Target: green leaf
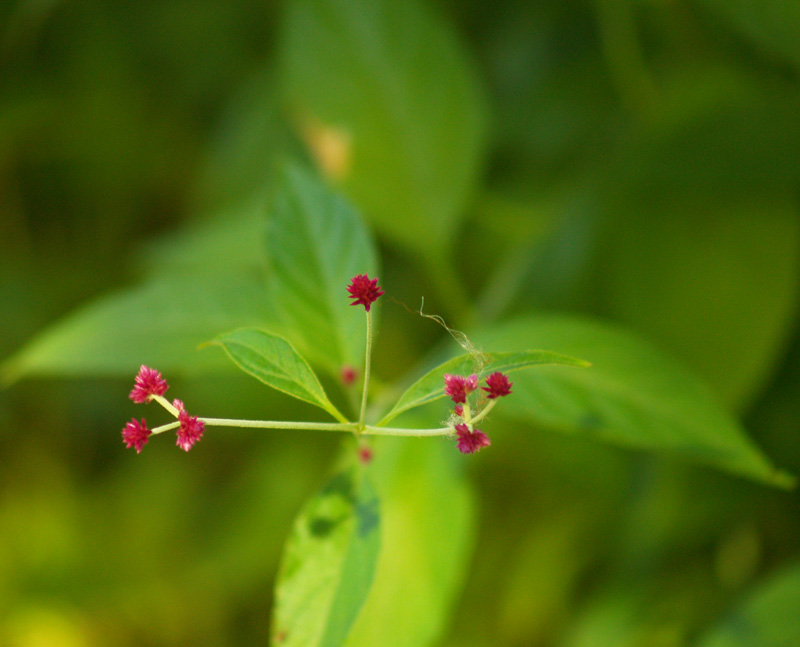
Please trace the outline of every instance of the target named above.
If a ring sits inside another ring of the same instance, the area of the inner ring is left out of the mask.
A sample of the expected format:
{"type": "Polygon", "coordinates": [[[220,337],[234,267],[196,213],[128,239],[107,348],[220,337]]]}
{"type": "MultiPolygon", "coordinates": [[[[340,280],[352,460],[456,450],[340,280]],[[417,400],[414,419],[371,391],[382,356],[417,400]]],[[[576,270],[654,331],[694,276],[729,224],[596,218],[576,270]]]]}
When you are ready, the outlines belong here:
{"type": "Polygon", "coordinates": [[[698,647],[794,647],[800,635],[800,614],[797,609],[800,598],[800,564],[794,563],[777,574],[762,586],[746,601],[731,613],[727,615],[719,625],[707,633],[698,643],[698,647]]]}
{"type": "Polygon", "coordinates": [[[272,333],[251,328],[237,330],[219,336],[211,343],[220,345],[239,368],[269,386],[296,398],[320,407],[328,412],[342,423],[348,421],[329,400],[318,378],[306,361],[286,339],[272,333]]]}
{"type": "MultiPolygon", "coordinates": [[[[293,135],[281,112],[274,79],[274,66],[270,64],[257,69],[236,88],[223,108],[216,126],[211,134],[208,149],[194,185],[194,204],[206,211],[211,206],[226,208],[263,193],[265,186],[275,169],[275,160],[286,157],[304,155],[304,147],[293,135]]],[[[259,236],[254,242],[258,244],[262,242],[259,236]]]]}
{"type": "MultiPolygon", "coordinates": [[[[449,245],[478,172],[484,128],[483,102],[475,74],[450,25],[442,21],[428,5],[414,0],[300,0],[287,4],[281,53],[283,90],[312,150],[319,150],[331,133],[338,138],[345,162],[332,172],[381,232],[430,257],[449,245]]],[[[324,166],[325,154],[316,154],[324,166]]]]}
{"type": "Polygon", "coordinates": [[[800,258],[800,225],[794,188],[800,179],[800,123],[796,117],[800,108],[800,98],[794,88],[772,82],[758,83],[732,68],[701,65],[690,72],[671,76],[669,97],[652,122],[621,144],[595,206],[604,232],[591,274],[598,311],[642,331],[703,376],[729,406],[743,412],[766,385],[791,332],[800,296],[796,269],[800,258]]]}
{"type": "Polygon", "coordinates": [[[106,375],[133,376],[142,363],[157,367],[162,372],[182,371],[192,373],[227,370],[226,363],[208,353],[197,353],[198,346],[226,328],[263,324],[270,316],[262,280],[248,274],[224,274],[220,276],[185,277],[158,280],[100,299],[81,308],[41,333],[2,365],[2,379],[7,382],[31,375],[106,375]]]}
{"type": "Polygon", "coordinates": [[[481,377],[497,371],[506,373],[537,365],[556,364],[585,367],[590,365],[587,362],[548,351],[529,350],[521,352],[484,353],[477,357],[470,354],[465,354],[452,359],[429,372],[408,388],[392,409],[378,424],[384,425],[401,413],[413,408],[424,405],[444,397],[444,374],[467,375],[476,373],[481,377]]]}
{"type": "Polygon", "coordinates": [[[192,221],[178,231],[160,237],[154,241],[146,243],[137,256],[137,268],[155,276],[182,274],[186,275],[215,274],[222,272],[251,273],[264,273],[264,253],[263,238],[266,227],[266,196],[249,196],[248,202],[242,202],[234,208],[217,211],[208,217],[192,221]]]}
{"type": "Polygon", "coordinates": [[[374,244],[355,210],[342,198],[333,192],[320,180],[297,166],[287,164],[282,171],[272,204],[267,232],[268,260],[271,271],[270,288],[277,309],[284,323],[282,332],[293,341],[310,361],[320,364],[333,375],[338,375],[343,365],[360,366],[365,350],[365,319],[363,309],[351,307],[346,289],[354,275],[367,273],[374,279],[379,267],[374,244]]]}
{"type": "Polygon", "coordinates": [[[726,404],[743,411],[764,386],[779,359],[793,325],[798,302],[797,266],[800,261],[800,228],[795,200],[755,194],[751,197],[683,200],[679,203],[658,202],[645,212],[634,209],[616,222],[603,251],[602,296],[607,312],[656,340],[707,380],[726,404]]]}
{"type": "Polygon", "coordinates": [[[783,487],[793,486],[794,478],[773,468],[769,460],[749,438],[739,422],[721,406],[704,383],[676,362],[643,340],[629,333],[595,321],[567,316],[533,316],[518,319],[475,336],[482,345],[509,348],[534,343],[585,358],[593,363],[590,370],[578,371],[552,366],[519,374],[514,381],[514,395],[505,399],[497,410],[565,433],[586,435],[620,445],[674,454],[746,477],[783,487]]]}
{"type": "Polygon", "coordinates": [[[406,438],[379,438],[374,445],[375,458],[370,468],[381,503],[382,543],[373,586],[345,646],[418,647],[435,644],[450,617],[453,605],[464,582],[474,541],[475,517],[472,493],[464,474],[464,457],[457,452],[454,442],[429,442],[406,438]]]}
{"type": "Polygon", "coordinates": [[[356,469],[349,469],[338,474],[307,504],[296,521],[284,553],[277,581],[272,638],[272,645],[283,647],[338,647],[343,644],[369,592],[379,552],[381,522],[377,497],[365,475],[356,469]]]}
{"type": "Polygon", "coordinates": [[[800,5],[794,0],[698,0],[699,4],[704,5],[719,16],[726,20],[745,36],[767,52],[777,54],[800,67],[800,5]]]}

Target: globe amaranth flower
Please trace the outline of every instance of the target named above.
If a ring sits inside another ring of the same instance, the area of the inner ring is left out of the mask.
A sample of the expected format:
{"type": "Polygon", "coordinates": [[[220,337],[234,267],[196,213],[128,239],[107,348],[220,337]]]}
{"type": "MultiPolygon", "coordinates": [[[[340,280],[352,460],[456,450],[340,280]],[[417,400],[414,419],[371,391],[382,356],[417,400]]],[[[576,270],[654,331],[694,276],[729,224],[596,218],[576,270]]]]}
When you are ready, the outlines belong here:
{"type": "Polygon", "coordinates": [[[474,374],[467,377],[449,374],[444,374],[445,388],[445,393],[451,397],[454,403],[458,404],[462,404],[466,403],[467,395],[477,389],[477,376],[474,374]]]}
{"type": "Polygon", "coordinates": [[[479,429],[470,430],[467,424],[462,423],[455,426],[456,435],[458,440],[457,447],[460,452],[466,454],[471,454],[479,451],[484,447],[488,447],[491,443],[487,435],[479,429]]]}
{"type": "Polygon", "coordinates": [[[137,453],[141,453],[143,446],[148,442],[151,431],[147,426],[144,418],[139,422],[134,418],[122,429],[122,435],[123,441],[128,448],[135,448],[137,453]]]}
{"type": "Polygon", "coordinates": [[[182,402],[176,399],[173,404],[178,410],[178,419],[180,426],[177,432],[177,436],[176,445],[185,451],[189,451],[195,443],[201,439],[204,431],[204,423],[195,416],[190,416],[186,411],[182,402]]]}
{"type": "Polygon", "coordinates": [[[135,385],[128,397],[136,403],[147,403],[155,395],[162,396],[169,387],[166,381],[158,371],[152,368],[142,365],[135,379],[135,385]]]}
{"type": "Polygon", "coordinates": [[[363,305],[368,313],[372,304],[385,293],[378,285],[378,278],[370,280],[367,274],[361,274],[352,278],[351,283],[347,288],[351,298],[355,300],[349,305],[363,305]]]}
{"type": "Polygon", "coordinates": [[[490,375],[486,380],[487,387],[480,387],[487,392],[487,399],[494,399],[508,395],[512,393],[510,387],[514,384],[509,382],[508,378],[503,373],[495,372],[490,375]]]}

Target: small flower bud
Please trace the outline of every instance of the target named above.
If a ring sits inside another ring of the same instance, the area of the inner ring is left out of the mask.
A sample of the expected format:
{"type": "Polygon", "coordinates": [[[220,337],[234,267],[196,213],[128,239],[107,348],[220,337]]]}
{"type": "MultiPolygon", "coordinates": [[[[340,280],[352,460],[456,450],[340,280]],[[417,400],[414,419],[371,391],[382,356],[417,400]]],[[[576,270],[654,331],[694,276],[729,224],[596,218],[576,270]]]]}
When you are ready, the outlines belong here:
{"type": "Polygon", "coordinates": [[[355,368],[349,365],[344,365],[341,369],[340,374],[340,378],[343,386],[348,387],[352,385],[355,381],[358,375],[358,374],[355,368]]]}
{"type": "Polygon", "coordinates": [[[359,461],[364,465],[369,464],[372,460],[374,456],[374,453],[371,447],[365,446],[361,446],[358,451],[359,461]]]}

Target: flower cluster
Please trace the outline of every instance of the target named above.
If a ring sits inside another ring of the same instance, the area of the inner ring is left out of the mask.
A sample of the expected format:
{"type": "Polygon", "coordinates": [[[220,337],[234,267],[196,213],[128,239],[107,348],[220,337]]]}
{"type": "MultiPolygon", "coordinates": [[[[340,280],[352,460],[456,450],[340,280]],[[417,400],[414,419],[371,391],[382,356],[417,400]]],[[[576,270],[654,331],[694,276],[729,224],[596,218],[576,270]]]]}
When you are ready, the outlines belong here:
{"type": "MultiPolygon", "coordinates": [[[[272,429],[320,429],[353,432],[358,440],[364,434],[374,434],[416,436],[455,436],[457,449],[463,454],[472,454],[491,444],[489,437],[477,426],[490,412],[499,399],[512,393],[512,384],[503,372],[495,371],[483,379],[477,373],[468,375],[444,374],[444,394],[451,398],[455,407],[446,424],[434,429],[400,429],[368,424],[365,418],[370,382],[370,363],[373,329],[370,307],[384,294],[376,278],[372,279],[366,273],[353,276],[347,288],[352,304],[364,306],[366,313],[366,349],[363,374],[347,363],[342,366],[340,372],[340,384],[348,390],[361,378],[363,385],[359,418],[350,422],[332,403],[325,407],[338,421],[334,423],[240,420],[213,418],[199,418],[188,413],[183,402],[179,399],[167,400],[164,396],[170,386],[156,369],[142,365],[134,381],[134,386],[129,395],[132,401],[141,405],[158,401],[176,420],[150,430],[144,418],[132,418],[121,431],[124,444],[140,453],[152,435],[176,429],[176,446],[188,452],[203,436],[206,425],[231,426],[272,429]]],[[[366,464],[372,460],[373,454],[371,447],[359,440],[359,460],[366,464]]],[[[231,355],[240,367],[249,372],[235,356],[231,355]]],[[[385,420],[394,417],[391,410],[385,420]]]]}
{"type": "Polygon", "coordinates": [[[494,372],[486,378],[486,386],[480,388],[485,392],[485,397],[477,401],[476,413],[472,416],[469,395],[478,390],[478,378],[476,374],[465,376],[449,374],[444,375],[445,386],[443,391],[455,402],[454,413],[457,418],[462,420],[453,426],[456,436],[458,450],[465,454],[472,454],[491,444],[490,440],[486,434],[473,425],[483,418],[494,405],[497,399],[512,394],[511,387],[513,383],[509,382],[507,376],[500,372],[494,372]]]}
{"type": "Polygon", "coordinates": [[[186,412],[184,404],[181,400],[176,399],[170,404],[163,396],[169,387],[166,381],[158,370],[142,365],[135,379],[135,385],[129,396],[133,402],[146,404],[154,399],[177,418],[177,423],[171,423],[152,430],[148,428],[144,418],[139,421],[134,418],[126,424],[122,431],[123,441],[128,448],[134,448],[140,453],[152,434],[177,428],[177,438],[176,445],[185,451],[189,451],[193,445],[201,439],[204,431],[204,422],[195,416],[191,416],[186,412]]]}

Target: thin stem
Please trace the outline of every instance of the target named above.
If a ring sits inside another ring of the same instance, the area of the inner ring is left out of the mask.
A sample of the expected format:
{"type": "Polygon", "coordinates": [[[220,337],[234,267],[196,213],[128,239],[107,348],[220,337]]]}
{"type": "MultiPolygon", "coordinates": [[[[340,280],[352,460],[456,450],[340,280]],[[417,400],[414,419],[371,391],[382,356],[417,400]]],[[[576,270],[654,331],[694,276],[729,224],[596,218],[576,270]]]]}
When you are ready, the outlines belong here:
{"type": "MultiPolygon", "coordinates": [[[[306,422],[253,420],[197,417],[202,422],[207,426],[274,429],[296,429],[320,431],[335,431],[352,432],[357,430],[357,425],[353,423],[328,423],[306,422]]],[[[153,429],[151,434],[158,434],[179,427],[180,423],[176,421],[153,429]]]]}
{"type": "Polygon", "coordinates": [[[364,376],[362,398],[358,426],[359,431],[364,429],[364,423],[365,419],[367,398],[369,386],[371,360],[372,338],[373,333],[372,328],[372,317],[371,312],[367,309],[366,314],[367,327],[366,334],[366,352],[364,376]]]}
{"type": "Polygon", "coordinates": [[[391,428],[390,428],[367,425],[363,428],[363,434],[376,435],[399,436],[428,437],[439,436],[443,436],[451,434],[452,430],[448,427],[428,429],[391,428]]]}
{"type": "Polygon", "coordinates": [[[151,435],[156,435],[176,428],[180,426],[180,422],[174,422],[170,423],[157,427],[151,431],[151,435]]]}
{"type": "Polygon", "coordinates": [[[152,399],[156,401],[160,404],[170,413],[177,418],[180,412],[167,400],[162,396],[158,395],[153,395],[152,399]]]}
{"type": "Polygon", "coordinates": [[[484,418],[491,410],[496,404],[498,400],[493,398],[486,407],[477,415],[475,417],[464,421],[471,425],[475,424],[484,418]]]}
{"type": "Polygon", "coordinates": [[[439,302],[443,304],[459,327],[468,328],[475,322],[477,316],[471,304],[470,297],[461,277],[455,270],[455,263],[452,259],[452,252],[445,252],[447,258],[443,258],[442,252],[437,250],[437,254],[424,256],[428,269],[427,277],[435,286],[439,302]]]}
{"type": "MultiPolygon", "coordinates": [[[[198,420],[202,422],[207,426],[272,429],[297,429],[318,431],[355,432],[362,430],[364,434],[376,435],[407,436],[423,437],[428,436],[441,436],[451,434],[452,430],[448,427],[428,429],[392,428],[379,427],[368,425],[361,427],[356,423],[329,423],[277,421],[213,418],[199,417],[198,420]]],[[[155,435],[179,427],[180,423],[176,421],[153,429],[151,434],[155,435]]]]}
{"type": "Polygon", "coordinates": [[[208,426],[217,426],[251,428],[276,429],[296,429],[330,431],[355,431],[358,426],[354,423],[326,423],[283,421],[248,420],[236,419],[210,418],[200,417],[199,420],[208,426]]]}

